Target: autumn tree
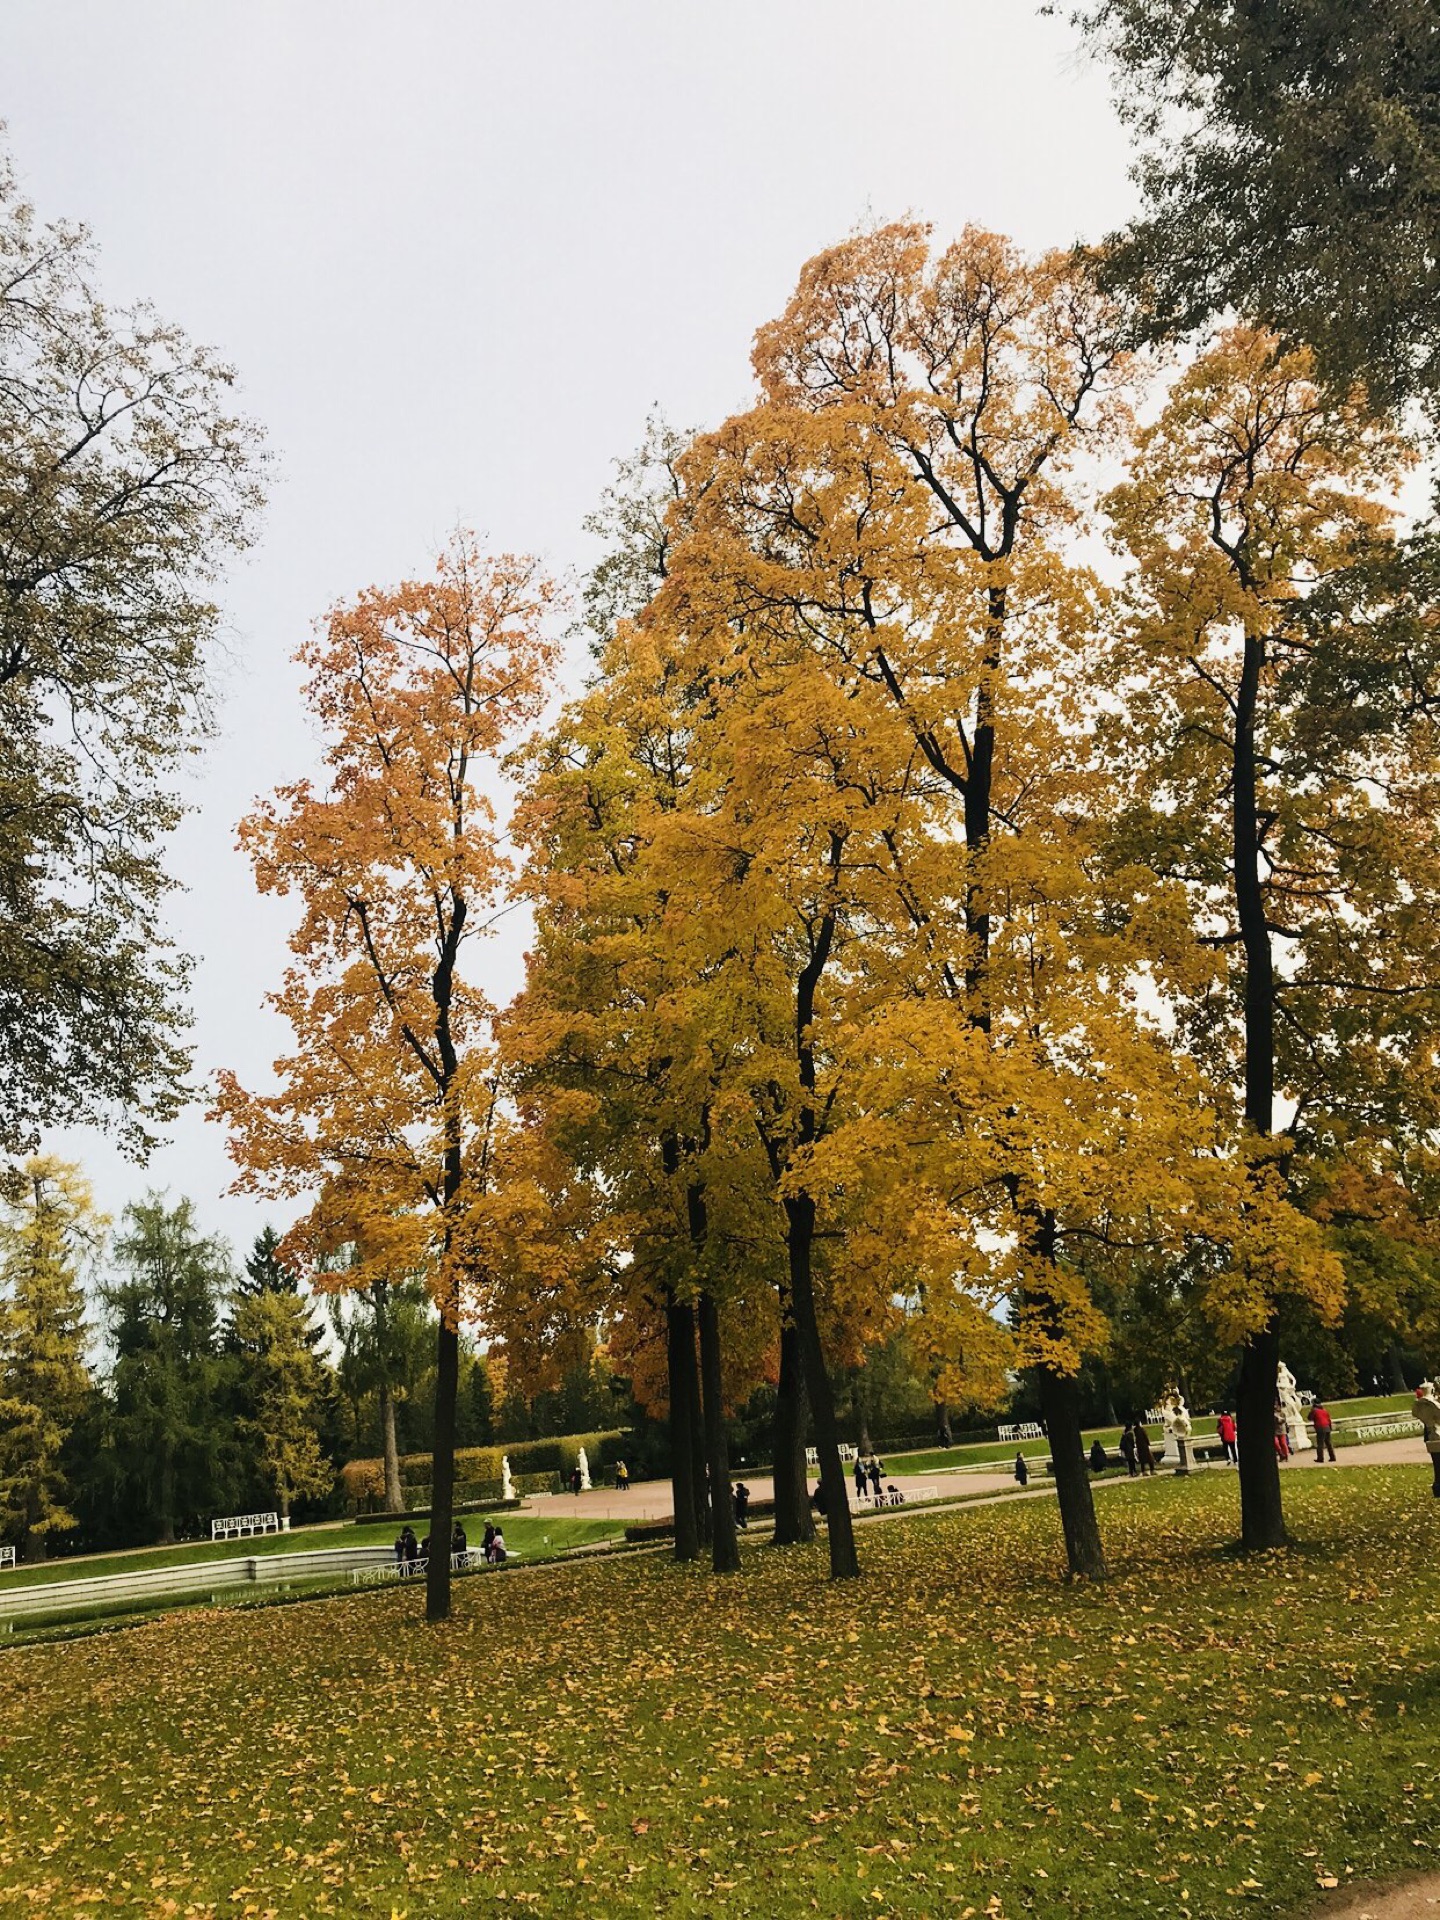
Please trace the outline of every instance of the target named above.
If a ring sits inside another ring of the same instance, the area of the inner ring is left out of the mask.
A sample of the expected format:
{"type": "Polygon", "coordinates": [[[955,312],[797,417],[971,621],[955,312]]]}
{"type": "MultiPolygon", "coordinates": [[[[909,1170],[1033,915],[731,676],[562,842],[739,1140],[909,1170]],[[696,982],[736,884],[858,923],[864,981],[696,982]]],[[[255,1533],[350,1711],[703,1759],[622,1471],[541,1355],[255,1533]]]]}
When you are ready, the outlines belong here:
{"type": "MultiPolygon", "coordinates": [[[[305,698],[324,735],[324,786],[305,780],[283,788],[240,827],[260,890],[296,898],[300,911],[284,986],[271,998],[294,1032],[294,1049],[276,1064],[278,1092],[247,1093],[233,1074],[221,1075],[217,1109],[231,1126],[241,1189],[309,1199],[311,1210],[286,1239],[286,1251],[314,1272],[328,1249],[353,1239],[368,1264],[424,1274],[439,1311],[431,1527],[436,1539],[450,1534],[461,1315],[481,1303],[487,1274],[504,1258],[490,1219],[503,1114],[490,1028],[492,1004],[464,959],[505,908],[509,871],[493,799],[500,760],[540,710],[555,649],[544,628],[552,591],[531,559],[486,556],[463,535],[442,556],[432,579],[367,592],[334,612],[299,656],[308,673],[305,698]]],[[[450,1607],[449,1556],[430,1558],[426,1615],[442,1621],[450,1607]]]]}
{"type": "Polygon", "coordinates": [[[259,500],[257,431],[234,411],[231,368],[146,308],[107,308],[97,289],[92,244],[83,228],[40,224],[0,155],[0,727],[6,746],[0,777],[0,1146],[24,1150],[43,1125],[114,1117],[127,1147],[142,1148],[185,1098],[184,993],[188,967],[158,928],[170,888],[163,848],[181,813],[175,775],[207,731],[207,683],[221,616],[212,594],[221,562],[250,541],[259,500]]]}
{"type": "Polygon", "coordinates": [[[99,1254],[107,1222],[94,1207],[88,1187],[76,1167],[48,1156],[32,1158],[10,1178],[0,1213],[0,1529],[17,1544],[21,1558],[44,1558],[50,1536],[75,1527],[63,1454],[92,1386],[86,1362],[84,1274],[99,1254]]]}
{"type": "Polygon", "coordinates": [[[1274,1547],[1286,1538],[1271,1431],[1282,1302],[1293,1295],[1332,1319],[1340,1306],[1341,1264],[1301,1205],[1305,1162],[1328,1155],[1378,1179],[1432,1135],[1440,880],[1440,767],[1435,729],[1436,575],[1397,536],[1393,504],[1408,455],[1356,399],[1330,400],[1316,386],[1308,350],[1283,351],[1269,335],[1237,327],[1222,334],[1175,379],[1160,417],[1141,436],[1129,479],[1110,498],[1115,527],[1133,564],[1129,625],[1110,662],[1127,711],[1119,752],[1136,801],[1121,828],[1145,859],[1186,887],[1196,944],[1218,956],[1218,977],[1178,1003],[1181,1036],[1243,1113],[1246,1177],[1223,1266],[1210,1286],[1210,1312],[1223,1337],[1244,1342],[1239,1404],[1243,1541],[1248,1548],[1274,1547]]]}
{"type": "Polygon", "coordinates": [[[1112,786],[1095,753],[1088,662],[1105,615],[1105,590],[1074,555],[1090,469],[1125,429],[1129,376],[1116,309],[1095,287],[1088,262],[1067,254],[1028,259],[1002,238],[975,230],[935,252],[923,228],[902,224],[859,236],[807,263],[787,310],[756,337],[762,403],[705,440],[681,467],[693,500],[690,537],[671,555],[672,593],[710,594],[736,630],[781,632],[822,662],[856,727],[879,741],[883,723],[909,744],[885,748],[892,766],[915,759],[914,790],[931,830],[878,852],[907,925],[888,1056],[878,1028],[875,1064],[898,1078],[876,1105],[917,1138],[939,1125],[951,1155],[929,1169],[935,1225],[947,1207],[969,1215],[972,1247],[951,1276],[924,1292],[937,1358],[948,1340],[991,1370],[990,1341],[977,1339],[972,1302],[999,1284],[1025,1359],[1037,1369],[1072,1570],[1098,1576],[1104,1563],[1080,1443],[1078,1371],[1105,1331],[1068,1249],[1076,1236],[1107,1232],[1143,1195],[1137,1173],[1159,1140],[1175,1177],[1166,1196],[1182,1209],[1189,1088],[1172,1077],[1137,997],[1148,920],[1162,927],[1167,906],[1143,873],[1118,884],[1104,875],[1098,841],[1112,786]]]}
{"type": "Polygon", "coordinates": [[[353,1241],[323,1257],[315,1282],[327,1301],[331,1327],[339,1346],[337,1369],[340,1388],[353,1406],[357,1431],[361,1428],[362,1410],[373,1394],[387,1511],[404,1511],[397,1426],[397,1406],[410,1397],[422,1370],[422,1355],[434,1353],[435,1333],[429,1299],[422,1279],[392,1272],[359,1256],[353,1241]]]}

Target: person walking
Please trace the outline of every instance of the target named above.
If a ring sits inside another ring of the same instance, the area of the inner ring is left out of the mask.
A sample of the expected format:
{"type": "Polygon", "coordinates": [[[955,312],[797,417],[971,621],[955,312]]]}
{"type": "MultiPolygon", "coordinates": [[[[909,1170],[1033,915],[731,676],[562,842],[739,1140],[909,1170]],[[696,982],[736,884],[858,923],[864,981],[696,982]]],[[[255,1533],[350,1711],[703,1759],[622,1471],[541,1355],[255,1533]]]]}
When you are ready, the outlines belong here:
{"type": "Polygon", "coordinates": [[[1121,1434],[1119,1444],[1119,1450],[1129,1477],[1137,1477],[1138,1471],[1136,1456],[1136,1443],[1134,1426],[1133,1423],[1126,1425],[1121,1434]]]}
{"type": "Polygon", "coordinates": [[[751,1497],[750,1490],[744,1482],[737,1482],[733,1492],[735,1523],[741,1530],[748,1530],[748,1509],[751,1497]]]}
{"type": "Polygon", "coordinates": [[[1022,1450],[1017,1450],[1013,1471],[1015,1480],[1022,1488],[1028,1485],[1029,1475],[1028,1465],[1022,1450]]]}
{"type": "Polygon", "coordinates": [[[627,1491],[630,1481],[630,1477],[628,1467],[625,1461],[622,1459],[617,1461],[615,1467],[616,1489],[622,1493],[627,1491]]]}
{"type": "Polygon", "coordinates": [[[1288,1463],[1290,1459],[1290,1446],[1283,1408],[1277,1400],[1275,1405],[1273,1418],[1274,1424],[1274,1443],[1277,1456],[1281,1463],[1288,1463]]]}
{"type": "Polygon", "coordinates": [[[1434,1496],[1440,1499],[1440,1401],[1433,1382],[1425,1381],[1416,1391],[1414,1407],[1415,1416],[1422,1424],[1424,1444],[1432,1462],[1434,1496]]]}
{"type": "Polygon", "coordinates": [[[1156,1463],[1147,1428],[1142,1421],[1137,1420],[1134,1429],[1137,1458],[1142,1475],[1147,1474],[1153,1476],[1156,1472],[1156,1463]]]}
{"type": "Polygon", "coordinates": [[[883,1466],[876,1457],[872,1456],[869,1465],[869,1475],[871,1490],[877,1505],[883,1501],[883,1466]]]}
{"type": "Polygon", "coordinates": [[[1221,1443],[1225,1462],[1238,1466],[1238,1436],[1236,1422],[1233,1415],[1227,1410],[1222,1410],[1217,1417],[1217,1435],[1221,1443]]]}
{"type": "Polygon", "coordinates": [[[864,1458],[857,1452],[853,1470],[856,1500],[862,1503],[865,1497],[867,1472],[864,1458]]]}
{"type": "Polygon", "coordinates": [[[1311,1419],[1314,1431],[1314,1437],[1316,1464],[1323,1464],[1328,1456],[1329,1462],[1337,1464],[1333,1440],[1333,1428],[1332,1417],[1318,1397],[1311,1407],[1311,1419]]]}

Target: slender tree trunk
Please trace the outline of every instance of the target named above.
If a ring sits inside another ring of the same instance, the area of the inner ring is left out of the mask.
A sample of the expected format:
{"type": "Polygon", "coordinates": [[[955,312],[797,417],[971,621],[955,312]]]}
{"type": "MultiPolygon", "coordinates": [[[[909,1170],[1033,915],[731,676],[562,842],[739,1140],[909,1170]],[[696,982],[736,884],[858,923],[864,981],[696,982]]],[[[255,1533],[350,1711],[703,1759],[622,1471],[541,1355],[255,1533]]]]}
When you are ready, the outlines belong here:
{"type": "Polygon", "coordinates": [[[944,1400],[935,1400],[936,1434],[938,1443],[947,1448],[951,1443],[952,1434],[948,1407],[944,1400]]]}
{"type": "Polygon", "coordinates": [[[686,1306],[682,1308],[685,1319],[685,1336],[681,1355],[682,1385],[687,1400],[687,1417],[691,1448],[691,1478],[697,1536],[701,1547],[708,1547],[712,1540],[711,1503],[706,1452],[704,1420],[697,1355],[695,1313],[692,1307],[686,1306]]]}
{"type": "Polygon", "coordinates": [[[1401,1350],[1398,1342],[1392,1340],[1387,1351],[1387,1362],[1391,1386],[1394,1392],[1402,1394],[1408,1392],[1408,1385],[1403,1368],[1401,1350]]]}
{"type": "Polygon", "coordinates": [[[1280,1487],[1279,1463],[1275,1447],[1274,1418],[1279,1357],[1278,1327],[1273,1317],[1269,1325],[1247,1342],[1242,1357],[1236,1407],[1237,1414],[1242,1533],[1241,1546],[1247,1551],[1262,1551],[1287,1544],[1280,1487]]]}
{"type": "Polygon", "coordinates": [[[1078,1376],[1066,1375],[1042,1365],[1035,1369],[1041,1409],[1055,1470],[1055,1483],[1070,1574],[1095,1581],[1105,1580],[1107,1571],[1093,1500],[1093,1493],[1083,1445],[1078,1376]]]}
{"type": "Polygon", "coordinates": [[[383,1464],[386,1506],[389,1512],[399,1513],[404,1511],[404,1495],[401,1481],[393,1391],[388,1381],[382,1381],[379,1390],[379,1401],[382,1437],[383,1464]]]}
{"type": "Polygon", "coordinates": [[[173,1459],[168,1449],[162,1452],[158,1477],[158,1486],[160,1509],[159,1544],[166,1545],[173,1543],[175,1538],[175,1476],[173,1459]]]}
{"type": "MultiPolygon", "coordinates": [[[[1233,868],[1237,920],[1244,957],[1244,1022],[1245,1117],[1248,1131],[1266,1141],[1273,1133],[1275,988],[1271,942],[1260,870],[1262,834],[1259,822],[1255,733],[1259,685],[1264,659],[1264,639],[1247,633],[1235,711],[1232,790],[1233,868]]],[[[1287,1544],[1273,1426],[1278,1364],[1278,1333],[1273,1317],[1265,1329],[1248,1340],[1242,1356],[1238,1398],[1242,1547],[1256,1552],[1287,1544]]]]}
{"type": "Polygon", "coordinates": [[[712,1566],[716,1573],[739,1572],[740,1561],[732,1499],[727,1438],[724,1419],[721,1339],[715,1302],[708,1292],[700,1292],[697,1304],[706,1448],[711,1494],[712,1566]]]}
{"type": "Polygon", "coordinates": [[[681,1562],[693,1561],[699,1556],[700,1544],[697,1524],[690,1400],[685,1381],[685,1355],[688,1349],[693,1363],[693,1320],[691,1309],[676,1302],[672,1292],[666,1289],[667,1374],[669,1383],[671,1467],[674,1531],[674,1558],[681,1562]]]}
{"type": "Polygon", "coordinates": [[[816,1527],[810,1506],[805,1455],[807,1403],[799,1335],[789,1311],[788,1290],[782,1301],[779,1374],[774,1422],[773,1451],[773,1485],[775,1509],[774,1545],[786,1545],[814,1540],[816,1527]]]}
{"type": "Polygon", "coordinates": [[[453,1521],[455,1429],[459,1370],[459,1329],[453,1310],[442,1314],[438,1337],[430,1527],[431,1550],[427,1568],[426,1617],[433,1624],[449,1618],[451,1598],[451,1568],[450,1543],[453,1521]]]}
{"type": "Polygon", "coordinates": [[[855,1578],[859,1572],[846,1479],[840,1457],[832,1388],[816,1318],[811,1262],[815,1222],[815,1206],[810,1194],[785,1198],[790,1289],[814,1428],[828,1536],[831,1578],[855,1578]]]}
{"type": "Polygon", "coordinates": [[[865,1371],[863,1361],[855,1374],[854,1396],[856,1419],[856,1441],[859,1453],[867,1457],[875,1453],[868,1420],[869,1406],[865,1371]]]}

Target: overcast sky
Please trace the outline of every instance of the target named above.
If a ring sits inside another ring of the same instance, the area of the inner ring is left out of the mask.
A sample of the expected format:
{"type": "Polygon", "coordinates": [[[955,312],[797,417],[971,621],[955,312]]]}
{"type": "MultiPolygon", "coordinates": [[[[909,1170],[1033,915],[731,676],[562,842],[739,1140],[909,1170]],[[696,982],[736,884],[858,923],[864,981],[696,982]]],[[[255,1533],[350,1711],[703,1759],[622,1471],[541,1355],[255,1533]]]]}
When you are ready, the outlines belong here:
{"type": "MultiPolygon", "coordinates": [[[[285,909],[257,899],[233,843],[235,823],[255,796],[314,761],[289,658],[313,619],[340,596],[425,570],[449,528],[464,523],[563,572],[590,559],[581,523],[657,402],[676,424],[713,424],[748,398],[750,336],[782,306],[803,260],[859,224],[914,213],[948,237],[969,221],[996,227],[1033,248],[1101,235],[1130,211],[1125,144],[1096,71],[1063,18],[1041,18],[1036,0],[474,0],[204,0],[6,0],[0,106],[21,183],[44,217],[86,221],[99,242],[102,286],[117,302],[143,297],[237,364],[247,409],[265,425],[278,470],[260,544],[230,579],[223,599],[234,659],[224,673],[221,733],[190,789],[196,811],[174,846],[176,934],[200,958],[195,987],[197,1070],[228,1065],[261,1082],[286,1032],[260,1005],[284,963],[285,909]]],[[[243,1249],[270,1211],[228,1196],[223,1134],[195,1107],[146,1169],[127,1165],[99,1136],[68,1136],[111,1211],[151,1185],[192,1196],[204,1223],[243,1249]]],[[[501,965],[516,978],[524,935],[517,929],[501,965]]]]}

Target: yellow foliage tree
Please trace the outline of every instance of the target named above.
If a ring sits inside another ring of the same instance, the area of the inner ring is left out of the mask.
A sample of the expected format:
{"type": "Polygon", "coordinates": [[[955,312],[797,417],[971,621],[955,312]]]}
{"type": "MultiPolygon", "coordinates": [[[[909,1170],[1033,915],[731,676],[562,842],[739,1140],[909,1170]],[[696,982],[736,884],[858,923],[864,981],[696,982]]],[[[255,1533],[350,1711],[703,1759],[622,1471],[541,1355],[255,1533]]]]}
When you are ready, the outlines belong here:
{"type": "MultiPolygon", "coordinates": [[[[240,834],[261,890],[298,899],[301,914],[290,941],[293,962],[272,1002],[294,1031],[293,1049],[276,1064],[277,1092],[247,1092],[233,1073],[221,1075],[216,1110],[230,1124],[240,1190],[310,1198],[311,1210],[285,1241],[286,1254],[315,1274],[336,1244],[354,1242],[362,1257],[340,1277],[363,1286],[368,1262],[385,1272],[424,1273],[439,1309],[432,1536],[450,1534],[460,1317],[482,1304],[486,1281],[503,1259],[510,1211],[502,1173],[507,1125],[491,1028],[492,1003],[463,962],[470,943],[490,930],[506,902],[510,868],[496,822],[495,794],[501,760],[540,711],[555,653],[544,619],[553,591],[531,559],[487,556],[462,535],[443,554],[433,578],[368,592],[336,610],[299,656],[309,673],[305,697],[324,735],[325,786],[302,781],[283,788],[242,823],[240,834]]],[[[430,1559],[426,1612],[433,1621],[449,1615],[449,1558],[441,1552],[430,1559]]]]}

